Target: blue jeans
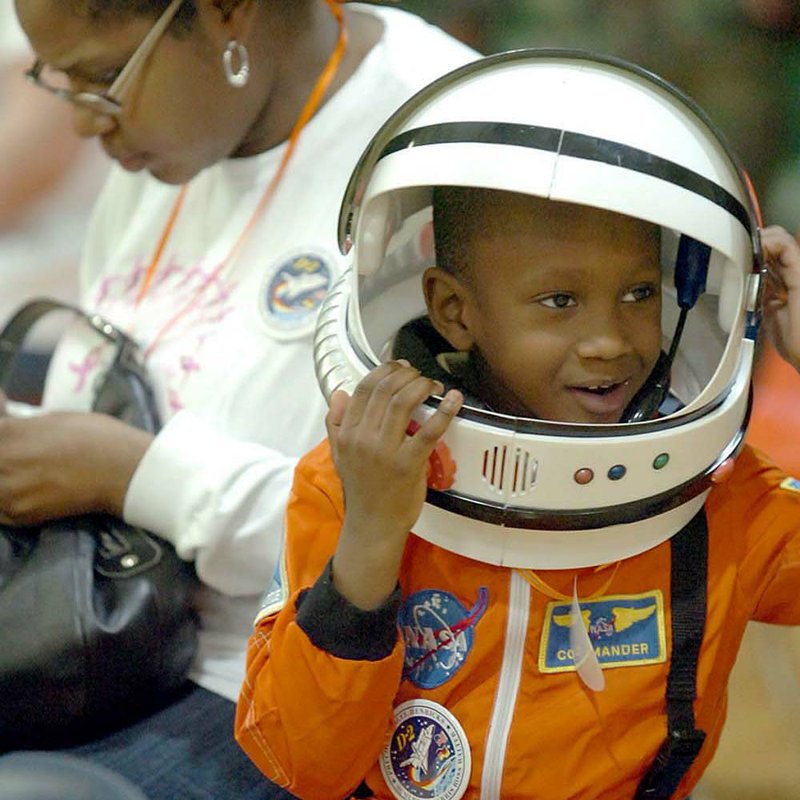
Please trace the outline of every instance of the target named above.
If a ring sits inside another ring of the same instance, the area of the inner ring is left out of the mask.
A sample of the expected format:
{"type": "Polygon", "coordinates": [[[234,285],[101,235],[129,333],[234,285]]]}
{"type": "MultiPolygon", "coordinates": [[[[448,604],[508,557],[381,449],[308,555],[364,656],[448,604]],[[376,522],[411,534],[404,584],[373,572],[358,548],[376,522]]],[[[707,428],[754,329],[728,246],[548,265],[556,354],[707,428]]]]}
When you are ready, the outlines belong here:
{"type": "Polygon", "coordinates": [[[0,757],[0,800],[148,800],[136,788],[119,776],[101,766],[67,754],[40,752],[13,752],[0,757]]]}
{"type": "Polygon", "coordinates": [[[146,795],[148,800],[287,800],[293,796],[268,781],[251,762],[235,741],[233,732],[235,703],[192,684],[190,689],[170,705],[138,722],[93,741],[70,748],[65,751],[106,767],[128,779],[146,795]]]}

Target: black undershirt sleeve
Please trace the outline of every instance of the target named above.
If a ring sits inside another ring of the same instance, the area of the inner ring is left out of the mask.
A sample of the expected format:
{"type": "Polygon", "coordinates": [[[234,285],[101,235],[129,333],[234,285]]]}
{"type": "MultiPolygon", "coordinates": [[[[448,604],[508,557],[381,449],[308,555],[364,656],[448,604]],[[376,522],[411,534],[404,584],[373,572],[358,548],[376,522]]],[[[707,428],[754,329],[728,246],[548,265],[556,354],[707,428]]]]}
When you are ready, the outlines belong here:
{"type": "Polygon", "coordinates": [[[402,600],[399,584],[390,596],[376,609],[367,611],[355,606],[342,596],[333,584],[331,559],[313,586],[300,594],[297,601],[297,623],[316,647],[342,659],[376,661],[381,660],[391,654],[397,639],[397,614],[402,600]]]}

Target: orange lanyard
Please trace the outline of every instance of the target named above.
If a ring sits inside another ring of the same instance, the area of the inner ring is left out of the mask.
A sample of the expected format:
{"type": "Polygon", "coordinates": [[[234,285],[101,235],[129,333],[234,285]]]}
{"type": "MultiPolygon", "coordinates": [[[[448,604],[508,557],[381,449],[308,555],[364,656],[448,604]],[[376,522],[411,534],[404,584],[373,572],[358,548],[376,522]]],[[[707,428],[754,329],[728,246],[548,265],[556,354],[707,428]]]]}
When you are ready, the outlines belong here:
{"type": "MultiPolygon", "coordinates": [[[[203,281],[189,301],[185,304],[164,324],[144,351],[145,359],[149,357],[169,330],[182,318],[193,309],[208,286],[213,283],[237,255],[273,196],[293,154],[302,131],[317,109],[339,67],[347,45],[347,32],[343,12],[338,4],[339,0],[325,0],[338,24],[338,38],[334,49],[294,124],[287,141],[287,145],[275,174],[266,188],[255,209],[235,242],[229,251],[203,281]]],[[[147,268],[135,302],[135,308],[139,305],[148,292],[167,243],[171,235],[185,198],[188,185],[184,185],[180,190],[147,268]]]]}
{"type": "MultiPolygon", "coordinates": [[[[571,602],[572,596],[560,592],[549,585],[537,574],[532,569],[517,569],[516,571],[533,587],[546,596],[556,600],[571,602]]],[[[616,575],[621,562],[617,561],[611,574],[605,583],[597,590],[590,595],[581,598],[581,600],[592,600],[605,594],[616,575]]],[[[593,569],[595,573],[600,571],[610,564],[604,564],[593,569]]]]}

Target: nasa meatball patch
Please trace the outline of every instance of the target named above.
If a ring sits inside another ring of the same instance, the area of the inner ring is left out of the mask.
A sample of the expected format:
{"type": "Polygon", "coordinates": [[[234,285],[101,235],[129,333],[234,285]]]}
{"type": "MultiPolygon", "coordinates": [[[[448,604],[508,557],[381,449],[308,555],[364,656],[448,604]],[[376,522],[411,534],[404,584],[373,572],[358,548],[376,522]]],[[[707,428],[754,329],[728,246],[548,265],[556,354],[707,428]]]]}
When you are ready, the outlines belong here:
{"type": "Polygon", "coordinates": [[[421,689],[432,689],[448,681],[464,664],[473,647],[476,626],[482,617],[488,605],[488,590],[481,586],[473,603],[468,608],[452,594],[443,590],[427,589],[415,592],[406,598],[398,614],[398,623],[405,645],[405,659],[403,677],[421,689]]]}

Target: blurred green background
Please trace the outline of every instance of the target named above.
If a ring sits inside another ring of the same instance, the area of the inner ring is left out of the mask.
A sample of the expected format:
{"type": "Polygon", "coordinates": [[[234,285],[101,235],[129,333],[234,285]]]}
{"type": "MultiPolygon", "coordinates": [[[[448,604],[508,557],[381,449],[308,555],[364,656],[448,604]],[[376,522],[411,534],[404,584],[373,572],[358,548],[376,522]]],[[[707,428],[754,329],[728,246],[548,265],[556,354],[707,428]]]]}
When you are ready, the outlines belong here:
{"type": "Polygon", "coordinates": [[[696,100],[724,132],[751,175],[767,222],[781,224],[793,232],[800,230],[800,0],[402,0],[394,5],[419,14],[485,53],[522,47],[575,47],[617,56],[636,62],[670,81],[696,100]]]}

